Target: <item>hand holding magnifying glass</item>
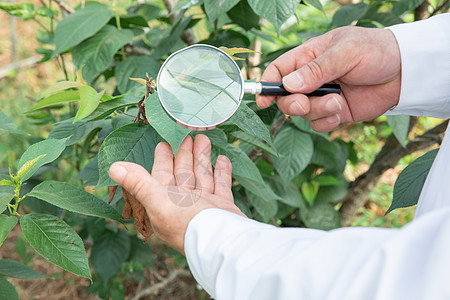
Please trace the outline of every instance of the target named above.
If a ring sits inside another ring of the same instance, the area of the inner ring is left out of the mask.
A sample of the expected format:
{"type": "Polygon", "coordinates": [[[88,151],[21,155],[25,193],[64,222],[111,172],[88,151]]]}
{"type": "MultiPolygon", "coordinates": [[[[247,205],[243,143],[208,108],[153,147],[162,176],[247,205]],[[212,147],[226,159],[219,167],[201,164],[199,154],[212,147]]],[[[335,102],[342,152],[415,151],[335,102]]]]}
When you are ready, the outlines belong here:
{"type": "MultiPolygon", "coordinates": [[[[279,95],[290,95],[281,82],[245,82],[238,66],[234,60],[222,50],[209,45],[197,44],[180,50],[169,56],[162,66],[157,77],[157,89],[160,101],[166,112],[181,125],[193,130],[203,130],[212,129],[229,119],[237,110],[244,94],[279,95]]],[[[340,85],[332,84],[326,84],[306,96],[321,96],[332,93],[340,93],[340,85]]]]}

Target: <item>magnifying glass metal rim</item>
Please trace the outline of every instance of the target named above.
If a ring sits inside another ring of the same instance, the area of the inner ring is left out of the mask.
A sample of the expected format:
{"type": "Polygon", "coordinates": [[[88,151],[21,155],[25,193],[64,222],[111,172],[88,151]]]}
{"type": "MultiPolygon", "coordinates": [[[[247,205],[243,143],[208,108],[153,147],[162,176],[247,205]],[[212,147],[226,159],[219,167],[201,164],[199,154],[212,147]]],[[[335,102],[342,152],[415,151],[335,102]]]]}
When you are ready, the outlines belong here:
{"type": "Polygon", "coordinates": [[[239,108],[243,98],[244,94],[244,90],[245,82],[240,69],[236,62],[224,51],[214,46],[206,44],[194,44],[187,47],[181,49],[173,53],[165,60],[160,69],[158,73],[156,82],[157,84],[157,89],[159,100],[165,111],[168,115],[179,123],[188,128],[192,128],[196,130],[207,129],[212,129],[228,120],[239,108]],[[160,77],[162,72],[167,64],[173,56],[175,56],[180,53],[197,47],[210,48],[216,51],[221,53],[230,60],[238,72],[241,85],[241,91],[235,109],[228,114],[224,119],[218,122],[206,125],[197,125],[189,124],[173,115],[170,111],[166,106],[160,93],[160,77]]]}

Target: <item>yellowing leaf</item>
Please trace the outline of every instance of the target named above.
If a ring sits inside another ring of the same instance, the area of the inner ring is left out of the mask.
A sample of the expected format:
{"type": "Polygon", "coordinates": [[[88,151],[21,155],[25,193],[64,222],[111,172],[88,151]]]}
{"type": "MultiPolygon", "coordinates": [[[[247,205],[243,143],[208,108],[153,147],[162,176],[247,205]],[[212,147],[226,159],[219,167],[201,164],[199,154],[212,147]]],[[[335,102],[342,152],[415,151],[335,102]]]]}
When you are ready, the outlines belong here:
{"type": "Polygon", "coordinates": [[[38,160],[47,155],[45,154],[43,154],[33,159],[28,161],[24,164],[23,165],[19,170],[17,174],[16,178],[20,180],[30,168],[34,166],[38,160]]]}
{"type": "Polygon", "coordinates": [[[218,48],[220,49],[226,53],[234,60],[243,60],[242,58],[236,57],[235,58],[234,54],[245,53],[260,53],[260,52],[245,48],[239,48],[233,47],[235,48],[229,48],[222,46],[218,48]]]}
{"type": "Polygon", "coordinates": [[[85,85],[86,83],[84,79],[83,78],[82,73],[83,65],[77,72],[77,82],[82,85],[85,85]]]}
{"type": "Polygon", "coordinates": [[[146,83],[146,80],[141,78],[131,78],[131,77],[128,79],[135,81],[144,85],[145,87],[146,83]]]}
{"type": "Polygon", "coordinates": [[[7,185],[13,186],[13,185],[12,181],[5,179],[0,181],[0,186],[7,185]]]}

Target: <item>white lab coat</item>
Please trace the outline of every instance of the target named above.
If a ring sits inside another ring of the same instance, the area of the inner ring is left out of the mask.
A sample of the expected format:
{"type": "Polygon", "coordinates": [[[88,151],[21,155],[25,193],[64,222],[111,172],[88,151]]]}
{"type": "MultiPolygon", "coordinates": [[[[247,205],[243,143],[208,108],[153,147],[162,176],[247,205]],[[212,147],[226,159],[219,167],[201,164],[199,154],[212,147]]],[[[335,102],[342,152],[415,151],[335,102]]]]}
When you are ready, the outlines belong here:
{"type": "MultiPolygon", "coordinates": [[[[220,209],[207,209],[197,214],[189,223],[185,237],[185,252],[189,266],[195,278],[212,297],[219,300],[244,299],[384,299],[450,299],[450,139],[448,131],[422,191],[414,221],[400,229],[395,229],[352,227],[326,231],[298,228],[279,228],[254,221],[220,209]]],[[[424,21],[394,26],[389,29],[395,34],[400,48],[402,60],[402,85],[399,105],[389,114],[406,114],[450,118],[450,14],[446,13],[424,21]]]]}

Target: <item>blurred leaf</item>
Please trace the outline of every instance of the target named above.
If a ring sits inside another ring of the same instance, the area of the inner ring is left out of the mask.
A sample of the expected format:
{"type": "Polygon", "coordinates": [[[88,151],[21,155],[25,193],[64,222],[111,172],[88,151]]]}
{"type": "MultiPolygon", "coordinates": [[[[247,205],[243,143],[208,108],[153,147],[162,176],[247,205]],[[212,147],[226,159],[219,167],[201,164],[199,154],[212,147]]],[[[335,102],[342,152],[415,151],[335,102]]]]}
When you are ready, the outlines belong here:
{"type": "Polygon", "coordinates": [[[82,241],[73,228],[57,217],[45,214],[39,214],[34,213],[21,216],[20,223],[23,234],[26,239],[33,248],[33,249],[50,262],[64,269],[77,275],[91,279],[90,269],[89,268],[87,255],[82,241]]]}
{"type": "Polygon", "coordinates": [[[14,286],[5,278],[1,276],[0,277],[0,299],[15,300],[19,300],[19,297],[17,292],[14,286]]]}
{"type": "Polygon", "coordinates": [[[333,16],[332,23],[334,25],[338,27],[350,25],[353,22],[358,20],[363,17],[366,13],[368,9],[368,5],[362,2],[361,3],[355,4],[350,4],[340,7],[333,16]]]}
{"type": "Polygon", "coordinates": [[[403,23],[403,20],[397,16],[390,13],[377,13],[373,15],[372,15],[370,19],[381,24],[386,27],[391,26],[398,24],[403,23]]]}
{"type": "Polygon", "coordinates": [[[121,62],[116,68],[116,78],[118,89],[121,93],[125,93],[133,87],[138,86],[138,82],[134,82],[129,79],[130,77],[141,78],[145,77],[147,72],[150,77],[155,78],[161,66],[159,62],[153,58],[148,56],[131,56],[121,62]]]}
{"type": "Polygon", "coordinates": [[[0,214],[4,212],[2,211],[5,211],[7,207],[7,204],[13,199],[15,192],[14,194],[14,189],[12,186],[6,185],[4,186],[0,186],[0,214]]]}
{"type": "Polygon", "coordinates": [[[67,16],[58,24],[55,30],[54,42],[56,47],[55,54],[59,54],[76,45],[93,35],[103,27],[109,20],[113,16],[113,12],[105,6],[97,2],[93,2],[83,8],[82,8],[67,16]]]}
{"type": "MultiPolygon", "coordinates": [[[[131,9],[130,13],[132,13],[136,15],[142,16],[147,22],[155,19],[158,18],[164,14],[162,9],[159,6],[153,5],[149,3],[141,3],[143,4],[138,4],[138,5],[131,9]]],[[[175,6],[180,2],[181,1],[177,1],[177,3],[175,6]]]]}
{"type": "Polygon", "coordinates": [[[245,200],[240,193],[236,192],[234,189],[232,190],[233,194],[234,202],[235,204],[247,217],[252,218],[252,214],[249,207],[248,203],[245,200]]]}
{"type": "Polygon", "coordinates": [[[322,175],[321,173],[321,175],[314,177],[314,181],[320,184],[320,186],[329,186],[342,185],[347,184],[341,181],[337,178],[331,175],[322,175]]]}
{"type": "Polygon", "coordinates": [[[100,100],[104,93],[104,90],[98,93],[95,89],[89,86],[81,86],[79,91],[80,93],[80,105],[76,115],[73,121],[75,123],[85,118],[91,114],[99,106],[100,100]]]}
{"type": "Polygon", "coordinates": [[[227,13],[228,17],[232,20],[232,22],[239,25],[246,30],[249,30],[253,28],[258,27],[260,18],[252,9],[249,5],[247,0],[241,0],[230,10],[227,13]]]}
{"type": "MultiPolygon", "coordinates": [[[[60,81],[50,86],[42,93],[41,98],[45,98],[49,96],[57,93],[70,88],[80,87],[81,85],[80,83],[73,81],[60,81]]],[[[34,107],[33,110],[38,108],[36,108],[40,103],[34,107]]]]}
{"type": "Polygon", "coordinates": [[[219,16],[224,14],[227,12],[239,2],[239,0],[204,0],[204,3],[205,11],[207,15],[210,22],[214,22],[219,16]]]}
{"type": "Polygon", "coordinates": [[[154,259],[152,254],[151,247],[146,243],[135,236],[130,236],[131,248],[130,250],[129,261],[132,261],[140,263],[141,265],[145,267],[149,267],[155,269],[154,259]]]}
{"type": "Polygon", "coordinates": [[[16,125],[11,118],[10,118],[0,110],[0,133],[2,133],[2,131],[6,131],[12,133],[28,135],[26,132],[19,130],[18,130],[16,125]]]}
{"type": "Polygon", "coordinates": [[[266,182],[267,181],[274,191],[279,197],[279,201],[293,207],[301,208],[305,207],[301,194],[297,186],[291,182],[284,188],[284,183],[280,176],[275,175],[273,176],[269,176],[265,177],[266,182]]]}
{"type": "Polygon", "coordinates": [[[110,65],[115,54],[120,48],[131,41],[133,37],[133,31],[125,29],[119,30],[115,27],[107,24],[91,37],[76,46],[72,51],[73,61],[77,69],[83,68],[82,72],[85,79],[90,82],[95,75],[104,70],[110,65]]]}
{"type": "Polygon", "coordinates": [[[434,149],[423,155],[407,166],[399,175],[394,185],[393,200],[385,215],[386,215],[393,210],[399,208],[413,206],[417,203],[425,181],[439,149],[434,149]]]}
{"type": "MultiPolygon", "coordinates": [[[[130,14],[126,15],[120,15],[119,20],[120,18],[120,27],[122,28],[121,32],[124,28],[143,27],[148,27],[148,24],[147,19],[145,15],[137,14],[130,14]]],[[[117,21],[115,17],[114,17],[110,20],[109,24],[113,26],[114,28],[118,27],[117,25],[117,21]]],[[[156,5],[151,7],[156,8],[156,5]]]]}
{"type": "Polygon", "coordinates": [[[79,91],[64,91],[49,96],[45,98],[35,105],[30,111],[32,111],[46,107],[57,104],[59,104],[67,102],[76,101],[80,100],[80,95],[79,91]]]}
{"type": "Polygon", "coordinates": [[[167,114],[163,108],[159,100],[157,92],[149,96],[146,101],[145,106],[146,115],[147,119],[152,127],[158,132],[158,134],[168,142],[172,148],[174,154],[176,155],[178,149],[181,143],[184,139],[192,130],[185,128],[178,124],[171,118],[167,114]]]}
{"type": "MultiPolygon", "coordinates": [[[[7,259],[0,259],[0,275],[10,277],[22,279],[34,279],[47,278],[51,278],[51,277],[41,274],[35,271],[31,268],[20,263],[16,261],[7,259]]],[[[15,218],[16,222],[17,224],[17,218],[15,218]]]]}
{"type": "MultiPolygon", "coordinates": [[[[2,245],[4,241],[7,237],[10,231],[14,228],[18,221],[18,218],[15,216],[8,216],[1,214],[0,215],[0,246],[2,245]]],[[[1,264],[0,267],[0,274],[2,274],[1,271],[1,264]]]]}
{"type": "Polygon", "coordinates": [[[410,121],[410,116],[405,115],[391,116],[387,116],[387,122],[392,129],[394,135],[401,145],[404,147],[406,146],[406,138],[407,138],[410,121]]]}
{"type": "Polygon", "coordinates": [[[96,186],[98,182],[99,178],[98,163],[98,155],[96,155],[93,159],[88,162],[81,171],[76,177],[86,182],[82,185],[85,186],[96,186]]]}
{"type": "Polygon", "coordinates": [[[303,1],[310,5],[319,10],[320,10],[325,13],[325,11],[320,1],[321,0],[305,0],[303,1]]]}
{"type": "Polygon", "coordinates": [[[342,146],[339,142],[335,141],[329,141],[322,139],[316,139],[314,146],[314,153],[312,157],[311,162],[320,166],[330,169],[341,171],[345,168],[347,158],[348,154],[348,150],[342,146]]]}
{"type": "Polygon", "coordinates": [[[264,222],[268,222],[271,218],[275,216],[277,212],[277,202],[270,199],[266,199],[257,195],[256,195],[249,191],[247,191],[247,196],[249,201],[253,206],[258,213],[262,216],[264,222]]]}
{"type": "Polygon", "coordinates": [[[125,161],[137,163],[145,168],[150,172],[153,164],[154,156],[154,150],[157,144],[163,140],[150,125],[139,123],[134,123],[122,127],[114,131],[105,139],[100,148],[98,157],[99,177],[99,181],[97,187],[116,185],[116,183],[109,177],[108,172],[110,166],[117,161],[125,161]]]}
{"type": "Polygon", "coordinates": [[[49,180],[50,181],[45,181],[33,188],[33,190],[27,195],[32,196],[64,209],[85,215],[92,216],[118,221],[123,218],[114,208],[102,200],[84,190],[64,182],[53,181],[49,180]]]}
{"type": "Polygon", "coordinates": [[[275,27],[279,35],[282,24],[286,22],[288,18],[292,16],[295,12],[299,3],[299,0],[248,0],[249,4],[255,13],[272,23],[275,27]]]}
{"type": "Polygon", "coordinates": [[[315,202],[335,203],[341,200],[347,195],[348,191],[348,185],[346,184],[344,185],[327,185],[323,186],[321,185],[315,199],[315,202]]]}
{"type": "Polygon", "coordinates": [[[303,198],[308,203],[311,205],[313,205],[313,204],[318,192],[320,184],[318,182],[312,181],[310,182],[303,182],[301,189],[301,191],[303,198]]]}
{"type": "Polygon", "coordinates": [[[113,232],[107,229],[99,238],[95,240],[92,249],[90,258],[93,268],[100,276],[105,283],[107,280],[119,270],[122,265],[128,258],[130,254],[130,237],[122,230],[117,230],[117,232],[113,232]]]}
{"type": "Polygon", "coordinates": [[[309,134],[304,133],[293,127],[283,127],[277,134],[274,139],[274,147],[279,150],[280,156],[278,157],[272,157],[273,165],[283,180],[285,185],[307,167],[313,155],[314,149],[312,140],[309,134]]]}
{"type": "MultiPolygon", "coordinates": [[[[192,15],[190,15],[186,18],[182,18],[180,13],[179,21],[173,24],[171,28],[161,40],[155,48],[153,55],[154,57],[159,58],[167,54],[180,39],[180,36],[190,23],[192,19],[192,15]]],[[[142,77],[140,76],[132,76],[135,77],[142,77]]]]}
{"type": "Polygon", "coordinates": [[[175,12],[179,10],[186,9],[187,9],[193,6],[202,5],[204,2],[204,0],[180,0],[176,2],[175,7],[174,7],[172,12],[175,12]]]}
{"type": "Polygon", "coordinates": [[[401,0],[399,1],[394,3],[393,7],[392,8],[392,13],[399,16],[406,12],[414,9],[424,2],[424,0],[401,0]]]}
{"type": "Polygon", "coordinates": [[[290,116],[290,118],[295,126],[302,131],[304,131],[304,132],[316,135],[323,137],[325,139],[329,140],[329,134],[327,133],[323,133],[317,132],[312,129],[310,125],[310,121],[308,120],[306,120],[299,116],[290,116]]]}
{"type": "Polygon", "coordinates": [[[57,159],[62,152],[65,148],[66,139],[59,140],[53,139],[47,139],[32,145],[25,151],[20,159],[18,164],[20,168],[27,162],[43,154],[47,154],[34,164],[24,175],[21,179],[22,182],[25,181],[33,175],[40,167],[57,159]]]}
{"type": "Polygon", "coordinates": [[[300,210],[300,215],[302,220],[307,227],[316,229],[325,230],[329,230],[341,227],[340,216],[339,214],[331,204],[327,203],[320,202],[316,202],[313,206],[305,210],[300,210]]]}

